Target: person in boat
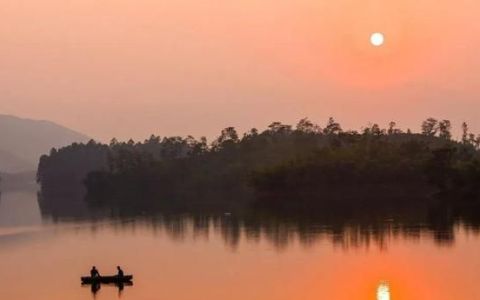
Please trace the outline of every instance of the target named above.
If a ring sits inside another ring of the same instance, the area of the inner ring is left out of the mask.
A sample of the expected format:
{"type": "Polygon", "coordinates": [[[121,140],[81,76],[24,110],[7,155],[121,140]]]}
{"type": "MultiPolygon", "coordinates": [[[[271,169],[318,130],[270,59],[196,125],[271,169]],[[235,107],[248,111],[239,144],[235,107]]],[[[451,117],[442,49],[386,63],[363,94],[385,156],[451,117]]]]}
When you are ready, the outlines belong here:
{"type": "Polygon", "coordinates": [[[118,273],[117,274],[118,277],[124,277],[124,272],[121,268],[120,266],[117,266],[118,273]]]}
{"type": "Polygon", "coordinates": [[[92,278],[99,277],[100,277],[99,271],[97,270],[95,266],[93,266],[90,272],[92,278]]]}

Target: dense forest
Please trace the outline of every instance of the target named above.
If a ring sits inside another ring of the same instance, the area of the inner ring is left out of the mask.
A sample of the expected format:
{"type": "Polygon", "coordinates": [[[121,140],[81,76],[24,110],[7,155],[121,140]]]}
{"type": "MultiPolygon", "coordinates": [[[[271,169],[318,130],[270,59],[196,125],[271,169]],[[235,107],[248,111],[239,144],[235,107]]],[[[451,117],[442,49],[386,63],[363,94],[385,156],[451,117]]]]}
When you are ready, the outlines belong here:
{"type": "Polygon", "coordinates": [[[307,119],[301,119],[295,127],[275,122],[262,132],[252,129],[240,136],[233,127],[224,128],[214,142],[208,143],[206,138],[152,136],[143,142],[120,142],[114,139],[107,145],[91,141],[86,144],[75,144],[59,149],[52,149],[49,155],[41,156],[37,178],[45,198],[85,188],[85,199],[92,205],[130,209],[160,208],[190,209],[202,207],[229,210],[252,208],[286,210],[328,207],[333,210],[356,207],[394,207],[414,203],[420,205],[434,201],[452,201],[466,205],[476,201],[480,193],[480,137],[470,133],[467,124],[462,123],[462,140],[452,140],[450,121],[430,118],[423,122],[419,133],[399,129],[393,121],[385,129],[376,124],[365,127],[361,131],[345,130],[331,117],[323,128],[307,119]]]}

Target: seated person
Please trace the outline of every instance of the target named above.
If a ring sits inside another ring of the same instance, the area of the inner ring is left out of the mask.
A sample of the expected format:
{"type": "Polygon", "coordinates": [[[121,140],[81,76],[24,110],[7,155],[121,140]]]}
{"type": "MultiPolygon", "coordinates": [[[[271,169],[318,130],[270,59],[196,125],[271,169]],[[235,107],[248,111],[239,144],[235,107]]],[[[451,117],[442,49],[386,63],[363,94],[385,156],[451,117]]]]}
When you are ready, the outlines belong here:
{"type": "Polygon", "coordinates": [[[100,277],[100,275],[98,271],[95,266],[93,266],[90,272],[92,278],[99,277],[100,277]]]}
{"type": "Polygon", "coordinates": [[[117,274],[118,277],[123,277],[124,275],[124,273],[120,266],[117,266],[118,273],[117,274]]]}

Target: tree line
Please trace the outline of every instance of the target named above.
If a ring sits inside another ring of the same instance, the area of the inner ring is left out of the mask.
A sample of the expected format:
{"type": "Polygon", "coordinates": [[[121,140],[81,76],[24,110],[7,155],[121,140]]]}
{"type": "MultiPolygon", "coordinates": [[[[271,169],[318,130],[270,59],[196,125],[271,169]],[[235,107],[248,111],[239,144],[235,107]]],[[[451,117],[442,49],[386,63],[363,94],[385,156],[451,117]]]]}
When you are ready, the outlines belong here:
{"type": "Polygon", "coordinates": [[[206,138],[182,137],[161,137],[154,135],[142,142],[112,140],[108,145],[91,141],[85,144],[75,144],[59,149],[52,149],[50,153],[41,157],[39,164],[37,178],[45,195],[67,192],[82,187],[86,188],[86,198],[91,204],[144,209],[148,207],[192,209],[199,206],[226,209],[240,209],[253,206],[282,208],[300,207],[307,208],[326,205],[345,205],[373,203],[377,200],[384,203],[401,202],[407,199],[430,199],[433,194],[465,199],[476,199],[479,193],[478,182],[480,178],[480,136],[470,133],[466,123],[462,123],[462,138],[458,141],[452,139],[450,121],[429,118],[421,124],[421,131],[416,133],[398,128],[395,122],[390,122],[385,129],[374,123],[359,130],[344,130],[334,118],[329,118],[324,126],[320,126],[305,118],[293,126],[274,121],[263,132],[253,128],[241,136],[233,126],[221,130],[220,135],[209,144],[206,138]]]}

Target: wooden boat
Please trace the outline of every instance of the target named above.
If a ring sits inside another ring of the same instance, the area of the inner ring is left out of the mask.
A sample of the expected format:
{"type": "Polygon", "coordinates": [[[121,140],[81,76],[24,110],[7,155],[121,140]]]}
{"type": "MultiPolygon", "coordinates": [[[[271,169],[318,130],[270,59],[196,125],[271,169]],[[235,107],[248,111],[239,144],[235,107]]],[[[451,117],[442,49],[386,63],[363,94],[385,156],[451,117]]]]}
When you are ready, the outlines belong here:
{"type": "Polygon", "coordinates": [[[114,276],[105,276],[91,277],[89,276],[85,277],[81,277],[82,284],[88,284],[107,283],[129,283],[132,281],[133,277],[132,275],[125,275],[122,277],[116,275],[114,276]]]}

